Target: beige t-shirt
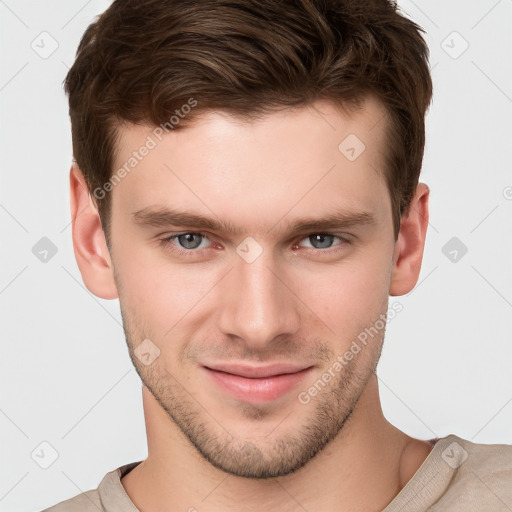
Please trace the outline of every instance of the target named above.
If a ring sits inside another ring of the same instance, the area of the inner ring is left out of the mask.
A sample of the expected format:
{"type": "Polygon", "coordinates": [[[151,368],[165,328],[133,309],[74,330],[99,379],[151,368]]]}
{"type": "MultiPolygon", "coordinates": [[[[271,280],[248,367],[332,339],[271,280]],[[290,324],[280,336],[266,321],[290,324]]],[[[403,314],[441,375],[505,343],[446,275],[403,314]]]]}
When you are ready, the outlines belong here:
{"type": "MultiPolygon", "coordinates": [[[[431,440],[434,447],[412,478],[394,499],[382,512],[512,512],[512,445],[498,444],[476,444],[451,434],[443,438],[431,440]]],[[[45,510],[45,512],[139,512],[126,493],[120,479],[141,461],[125,465],[107,474],[96,489],[85,492],[45,510]]]]}

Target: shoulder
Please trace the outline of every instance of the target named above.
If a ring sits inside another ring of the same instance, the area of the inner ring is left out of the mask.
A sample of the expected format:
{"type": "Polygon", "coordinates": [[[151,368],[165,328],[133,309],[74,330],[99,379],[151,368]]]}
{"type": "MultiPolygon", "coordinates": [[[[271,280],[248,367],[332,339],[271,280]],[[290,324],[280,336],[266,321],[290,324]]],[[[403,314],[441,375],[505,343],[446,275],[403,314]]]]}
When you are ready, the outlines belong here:
{"type": "Polygon", "coordinates": [[[443,453],[445,460],[453,457],[455,467],[460,468],[460,474],[477,472],[479,475],[504,473],[510,476],[512,473],[512,445],[506,444],[486,444],[474,443],[454,435],[448,436],[451,442],[446,447],[443,453]]]}
{"type": "Polygon", "coordinates": [[[442,500],[435,505],[440,507],[431,510],[475,510],[475,506],[495,511],[508,510],[512,507],[512,445],[504,444],[479,444],[461,438],[452,434],[445,439],[445,446],[440,455],[444,461],[453,471],[451,482],[442,500]]]}
{"type": "Polygon", "coordinates": [[[96,489],[84,492],[44,510],[41,512],[110,512],[120,510],[124,512],[139,512],[130,499],[122,485],[121,478],[138,465],[142,461],[137,461],[122,466],[106,474],[96,489]]]}
{"type": "MultiPolygon", "coordinates": [[[[480,512],[484,511],[505,512],[512,512],[512,445],[504,444],[479,444],[464,439],[454,434],[426,441],[433,447],[413,476],[383,512],[447,512],[480,512]]],[[[425,454],[424,447],[420,446],[413,467],[419,463],[425,454]]]]}
{"type": "Polygon", "coordinates": [[[61,502],[51,507],[44,510],[43,512],[96,512],[104,510],[101,504],[98,491],[96,490],[90,490],[67,500],[61,502]]]}

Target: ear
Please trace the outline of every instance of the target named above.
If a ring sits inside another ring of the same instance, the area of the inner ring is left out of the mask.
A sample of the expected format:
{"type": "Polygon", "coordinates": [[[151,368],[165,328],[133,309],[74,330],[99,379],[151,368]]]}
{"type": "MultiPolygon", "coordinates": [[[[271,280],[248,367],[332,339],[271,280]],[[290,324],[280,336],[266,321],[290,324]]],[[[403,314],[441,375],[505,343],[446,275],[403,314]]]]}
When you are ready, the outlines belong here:
{"type": "Polygon", "coordinates": [[[393,265],[390,288],[390,295],[394,296],[403,295],[411,291],[417,283],[420,273],[426,234],[429,216],[428,204],[429,194],[429,187],[425,184],[419,182],[414,196],[409,206],[402,216],[400,230],[395,246],[393,258],[393,265]]]}
{"type": "Polygon", "coordinates": [[[88,290],[98,297],[105,299],[114,299],[118,297],[118,293],[114,278],[113,266],[96,205],[92,201],[86,181],[81,171],[77,166],[73,165],[70,172],[70,201],[72,220],[72,233],[74,252],[83,280],[88,290]]]}

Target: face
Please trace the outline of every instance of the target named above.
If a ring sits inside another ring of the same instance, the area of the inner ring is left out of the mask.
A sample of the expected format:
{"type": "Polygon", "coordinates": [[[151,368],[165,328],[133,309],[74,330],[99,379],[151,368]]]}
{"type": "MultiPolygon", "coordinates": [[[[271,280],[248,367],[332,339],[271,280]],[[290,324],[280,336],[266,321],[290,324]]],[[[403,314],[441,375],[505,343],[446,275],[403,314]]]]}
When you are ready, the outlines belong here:
{"type": "Polygon", "coordinates": [[[255,122],[241,122],[224,113],[213,113],[179,131],[155,135],[154,128],[139,126],[122,128],[115,169],[121,168],[136,152],[146,153],[112,191],[112,260],[129,351],[141,379],[173,422],[206,460],[229,474],[254,478],[282,476],[297,470],[315,456],[343,427],[377,365],[384,333],[382,316],[387,312],[394,244],[390,201],[382,171],[384,144],[384,109],[370,98],[356,111],[348,114],[327,103],[269,114],[255,122]],[[372,335],[363,344],[361,335],[373,327],[372,335]]]}

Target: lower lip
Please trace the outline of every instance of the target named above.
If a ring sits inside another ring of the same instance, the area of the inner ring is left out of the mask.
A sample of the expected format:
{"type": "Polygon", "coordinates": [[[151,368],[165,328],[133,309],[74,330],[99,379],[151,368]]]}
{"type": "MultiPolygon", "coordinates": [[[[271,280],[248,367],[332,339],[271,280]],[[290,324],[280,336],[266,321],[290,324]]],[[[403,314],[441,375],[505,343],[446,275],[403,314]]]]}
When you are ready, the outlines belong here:
{"type": "Polygon", "coordinates": [[[219,371],[212,370],[208,368],[204,367],[206,371],[216,383],[220,387],[239,400],[256,403],[262,403],[275,400],[286,394],[299,384],[312,369],[311,367],[295,373],[285,374],[264,378],[248,378],[219,371]]]}

